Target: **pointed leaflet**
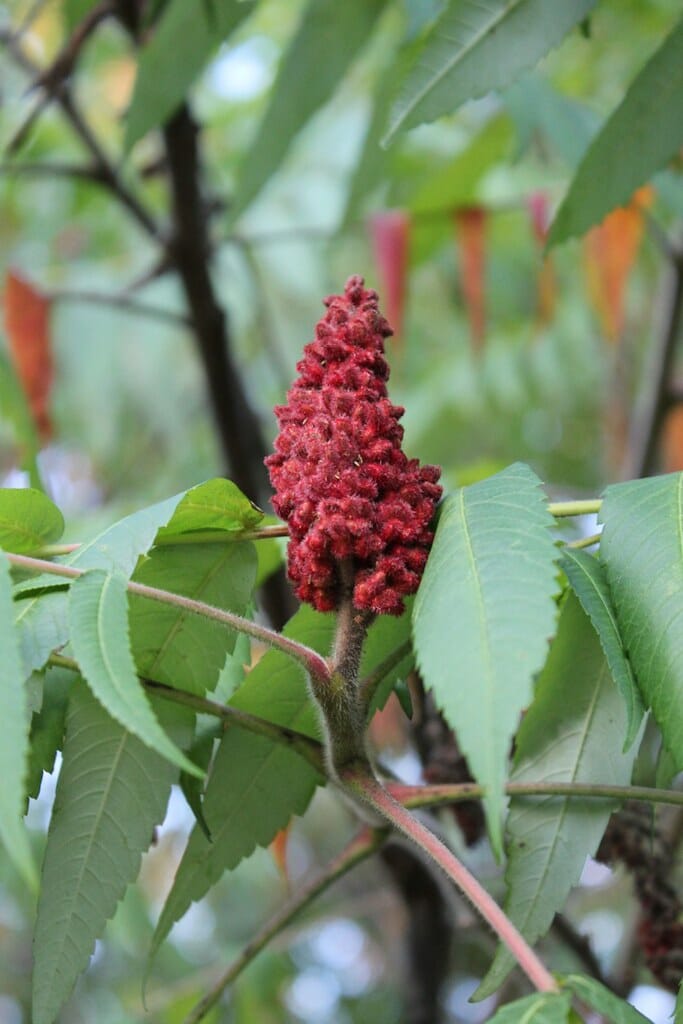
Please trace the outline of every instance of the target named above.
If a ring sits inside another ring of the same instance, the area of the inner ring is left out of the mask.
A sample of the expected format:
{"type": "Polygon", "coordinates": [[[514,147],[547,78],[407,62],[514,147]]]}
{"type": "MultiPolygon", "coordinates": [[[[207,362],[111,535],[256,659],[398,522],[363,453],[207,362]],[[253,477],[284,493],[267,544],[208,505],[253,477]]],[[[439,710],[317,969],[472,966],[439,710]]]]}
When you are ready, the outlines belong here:
{"type": "Polygon", "coordinates": [[[500,850],[504,784],[511,739],[516,730],[522,709],[531,701],[533,675],[543,664],[555,625],[555,549],[549,529],[554,523],[545,505],[538,478],[527,466],[517,463],[489,479],[464,488],[445,501],[435,539],[414,607],[414,632],[417,661],[425,681],[455,732],[475,778],[488,789],[485,805],[489,827],[496,848],[500,850]]]}
{"type": "MultiPolygon", "coordinates": [[[[612,678],[597,635],[574,594],[569,592],[561,613],[556,639],[537,685],[537,694],[517,733],[515,765],[510,781],[520,782],[551,781],[628,785],[636,752],[622,753],[626,719],[623,702],[612,678]]],[[[545,796],[513,798],[507,824],[506,913],[531,944],[545,933],[581,873],[587,855],[595,854],[615,801],[545,796]]],[[[495,992],[516,962],[507,949],[501,946],[485,979],[476,992],[480,999],[495,992]]]]}
{"type": "MultiPolygon", "coordinates": [[[[57,577],[45,574],[15,588],[15,595],[22,599],[16,602],[16,623],[19,630],[22,656],[27,673],[42,667],[52,650],[63,645],[68,638],[68,599],[64,582],[57,577]],[[32,593],[37,587],[45,587],[53,592],[41,594],[32,593]]],[[[98,568],[119,572],[125,576],[130,576],[140,556],[149,549],[159,528],[168,522],[183,494],[180,494],[128,516],[111,526],[71,555],[55,561],[85,569],[98,568]]]]}
{"type": "MultiPolygon", "coordinates": [[[[303,814],[321,777],[312,766],[285,747],[235,727],[228,728],[221,742],[205,792],[203,811],[213,840],[210,844],[198,826],[193,830],[153,937],[150,956],[154,956],[175,922],[182,917],[194,901],[201,899],[226,870],[231,870],[258,845],[268,845],[280,829],[286,826],[291,816],[303,814]]],[[[271,650],[260,659],[230,702],[232,706],[312,736],[318,735],[316,715],[301,667],[280,651],[271,650]]],[[[331,647],[335,616],[321,614],[304,605],[285,627],[285,634],[326,654],[331,647]]],[[[370,674],[394,648],[400,619],[392,619],[388,630],[382,624],[390,617],[381,617],[370,629],[360,675],[370,674]]]]}
{"type": "Polygon", "coordinates": [[[624,650],[604,569],[597,559],[583,551],[565,548],[560,563],[585,612],[589,617],[597,633],[614,680],[624,701],[627,721],[624,750],[628,749],[634,740],[640,726],[644,712],[642,700],[627,657],[624,650]]]}
{"type": "Polygon", "coordinates": [[[19,652],[17,635],[13,627],[13,612],[9,563],[0,551],[0,656],[2,660],[2,674],[0,678],[0,780],[0,840],[19,871],[30,885],[35,885],[36,876],[27,836],[22,820],[24,809],[24,797],[28,760],[28,735],[30,723],[24,672],[19,652]]]}
{"type": "Polygon", "coordinates": [[[475,352],[480,352],[484,344],[486,320],[485,295],[485,280],[486,211],[481,207],[467,207],[456,212],[454,216],[456,231],[456,240],[459,251],[461,286],[469,323],[472,347],[475,352]]]}
{"type": "MultiPolygon", "coordinates": [[[[201,828],[195,825],[153,936],[150,957],[154,956],[175,922],[182,917],[194,901],[201,899],[226,870],[231,870],[258,845],[266,846],[287,823],[293,814],[303,814],[321,778],[310,765],[285,747],[236,727],[228,727],[220,744],[206,788],[202,808],[213,842],[208,842],[201,828]]],[[[260,660],[229,703],[274,722],[315,735],[315,718],[303,671],[299,665],[280,651],[270,650],[260,660]]],[[[330,649],[334,625],[334,616],[318,614],[304,605],[287,625],[283,632],[325,654],[330,649]]]]}
{"type": "Polygon", "coordinates": [[[70,589],[69,610],[71,646],[82,673],[92,692],[113,718],[155,751],[192,774],[202,774],[171,741],[160,725],[138,680],[129,641],[126,579],[100,570],[91,570],[74,581],[70,589]]]}
{"type": "Polygon", "coordinates": [[[201,531],[219,531],[237,535],[241,531],[255,528],[263,519],[263,512],[252,503],[232,481],[222,478],[215,478],[193,487],[182,496],[168,524],[160,528],[155,539],[155,543],[169,543],[174,536],[201,531]]]}
{"type": "Polygon", "coordinates": [[[269,104],[254,141],[240,170],[237,193],[231,206],[231,213],[234,218],[246,208],[281,164],[295,136],[311,117],[329,98],[337,85],[366,42],[385,4],[384,0],[308,0],[293,39],[282,59],[276,80],[273,85],[269,104]]]}
{"type": "Polygon", "coordinates": [[[678,771],[683,770],[683,535],[683,473],[613,485],[606,490],[600,517],[604,525],[600,546],[621,635],[645,704],[651,706],[666,746],[672,755],[678,771]]]}
{"type": "Polygon", "coordinates": [[[69,696],[75,677],[72,671],[59,667],[50,667],[45,671],[42,705],[39,711],[34,712],[31,723],[28,774],[27,772],[26,798],[36,798],[39,794],[44,772],[52,772],[57,751],[62,747],[66,714],[69,696]]]}
{"type": "MultiPolygon", "coordinates": [[[[154,827],[162,821],[176,769],[124,729],[110,717],[81,682],[72,693],[68,714],[63,759],[45,853],[34,943],[33,1024],[51,1024],[81,971],[86,967],[95,944],[129,884],[138,874],[141,856],[151,843],[154,827]]],[[[167,724],[178,720],[178,710],[160,704],[159,713],[167,724]]]]}
{"type": "Polygon", "coordinates": [[[18,553],[36,551],[45,545],[58,540],[64,530],[64,522],[62,514],[55,504],[41,491],[31,488],[14,489],[10,488],[0,488],[0,546],[7,551],[18,553]]]}
{"type": "Polygon", "coordinates": [[[572,990],[576,996],[583,1003],[598,1011],[611,1024],[651,1024],[646,1017],[595,979],[585,975],[569,975],[562,979],[563,985],[572,990]]]}
{"type": "Polygon", "coordinates": [[[159,22],[155,27],[148,42],[141,51],[133,94],[126,120],[125,146],[128,150],[147,132],[161,125],[174,114],[187,95],[190,86],[218,47],[253,10],[253,4],[237,0],[222,0],[212,5],[209,12],[206,3],[189,3],[185,0],[171,0],[166,5],[159,22]],[[182,60],[177,59],[182,51],[182,60]]]}
{"type": "Polygon", "coordinates": [[[613,345],[621,338],[625,325],[625,291],[628,278],[637,256],[645,226],[643,211],[652,203],[653,189],[649,186],[643,186],[632,198],[628,204],[615,210],[587,234],[584,240],[584,261],[589,298],[598,316],[604,337],[613,345]]]}
{"type": "Polygon", "coordinates": [[[450,0],[441,16],[433,27],[418,60],[404,82],[391,116],[385,143],[400,129],[410,128],[453,112],[466,101],[507,85],[559,43],[569,31],[591,11],[597,0],[564,0],[559,5],[544,0],[450,0]]]}
{"type": "Polygon", "coordinates": [[[49,399],[54,373],[49,321],[50,309],[50,300],[13,269],[6,276],[4,299],[4,321],[10,351],[20,382],[25,393],[41,440],[48,440],[52,432],[52,427],[49,410],[49,399]]]}
{"type": "Polygon", "coordinates": [[[600,222],[609,211],[627,202],[635,190],[645,182],[675,154],[683,143],[683,120],[679,115],[683,99],[683,18],[633,81],[622,101],[593,140],[574,177],[554,220],[549,237],[549,245],[558,244],[574,236],[582,235],[589,227],[600,222]]]}
{"type": "Polygon", "coordinates": [[[394,333],[394,341],[401,341],[403,336],[403,320],[405,304],[409,255],[410,227],[410,217],[407,212],[400,210],[387,210],[373,214],[370,219],[369,224],[375,261],[387,318],[394,333]]]}
{"type": "MultiPolygon", "coordinates": [[[[132,595],[129,599],[131,643],[137,670],[143,676],[199,695],[214,688],[229,653],[234,649],[237,633],[222,624],[180,608],[132,595]]],[[[154,548],[135,571],[133,578],[136,582],[174,592],[243,615],[251,600],[256,575],[257,561],[255,546],[249,542],[236,542],[154,548]]]]}
{"type": "Polygon", "coordinates": [[[536,993],[501,1007],[489,1020],[489,1024],[567,1024],[571,1007],[571,1001],[568,993],[536,993]]]}

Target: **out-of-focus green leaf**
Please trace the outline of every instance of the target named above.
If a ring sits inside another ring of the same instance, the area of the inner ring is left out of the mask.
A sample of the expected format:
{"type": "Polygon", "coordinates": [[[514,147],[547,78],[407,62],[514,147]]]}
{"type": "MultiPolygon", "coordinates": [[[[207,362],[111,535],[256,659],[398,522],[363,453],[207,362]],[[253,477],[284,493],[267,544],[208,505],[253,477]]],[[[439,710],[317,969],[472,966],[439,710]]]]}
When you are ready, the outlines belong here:
{"type": "Polygon", "coordinates": [[[253,10],[253,3],[224,0],[214,5],[210,14],[205,4],[183,0],[171,0],[166,6],[149,42],[141,52],[133,95],[126,119],[125,145],[128,150],[147,132],[163,124],[181,104],[194,80],[217,48],[253,10]]]}
{"type": "MultiPolygon", "coordinates": [[[[174,606],[131,595],[129,604],[132,649],[139,674],[169,685],[198,694],[214,688],[227,656],[234,649],[237,633],[223,624],[174,606]]],[[[140,564],[133,577],[136,582],[177,593],[243,615],[250,603],[255,582],[257,561],[254,544],[246,542],[175,546],[155,548],[140,564]]]]}
{"type": "Polygon", "coordinates": [[[414,605],[414,634],[417,662],[425,681],[455,732],[475,778],[487,788],[485,806],[494,847],[500,851],[504,785],[511,739],[516,730],[522,709],[531,702],[533,674],[542,666],[555,625],[555,549],[550,532],[553,521],[546,508],[540,481],[526,465],[516,464],[489,479],[460,490],[445,502],[424,576],[414,605]]]}
{"type": "Polygon", "coordinates": [[[566,547],[563,552],[560,564],[581,604],[596,630],[614,680],[624,700],[627,717],[627,727],[624,743],[625,751],[632,744],[638,732],[644,712],[643,702],[623,647],[604,569],[598,560],[585,552],[566,547]]]}
{"type": "Polygon", "coordinates": [[[99,570],[92,570],[75,580],[71,587],[69,604],[70,642],[82,673],[92,692],[113,718],[153,750],[191,774],[202,775],[201,771],[174,745],[161,727],[139,682],[130,647],[128,627],[127,585],[125,578],[99,570]]]}
{"type": "MultiPolygon", "coordinates": [[[[510,780],[517,782],[603,782],[608,785],[629,785],[636,749],[622,753],[626,716],[623,701],[615,685],[595,630],[572,591],[564,603],[555,640],[537,686],[537,694],[517,733],[515,765],[510,780]]],[[[506,829],[508,855],[506,913],[531,945],[546,932],[555,914],[562,907],[572,886],[577,882],[588,855],[594,854],[614,806],[614,801],[546,796],[513,798],[506,829]]],[[[500,947],[489,971],[476,993],[481,999],[498,989],[515,962],[506,947],[500,947]]]]}
{"type": "Polygon", "coordinates": [[[46,544],[52,543],[61,537],[64,527],[64,522],[62,514],[55,504],[41,491],[33,488],[0,488],[0,546],[9,551],[18,553],[36,551],[46,544]]]}
{"type": "Polygon", "coordinates": [[[336,86],[369,37],[387,0],[345,0],[344,4],[335,0],[309,0],[302,13],[299,26],[283,58],[272,90],[270,103],[241,169],[236,196],[231,208],[232,217],[237,217],[250,203],[281,164],[294,137],[314,113],[328,100],[336,86]]]}
{"type": "Polygon", "coordinates": [[[0,838],[8,854],[26,881],[33,887],[36,883],[36,874],[26,832],[23,823],[24,795],[28,761],[29,714],[25,684],[25,672],[22,666],[17,635],[13,620],[12,593],[9,564],[0,551],[0,651],[2,659],[2,679],[0,687],[0,806],[0,838]]]}
{"type": "Polygon", "coordinates": [[[66,32],[71,33],[96,4],[99,0],[63,0],[62,7],[62,15],[66,32]]]}
{"type": "Polygon", "coordinates": [[[507,89],[502,98],[514,122],[517,131],[519,152],[524,153],[539,135],[546,139],[568,167],[574,168],[579,162],[599,125],[599,116],[587,106],[557,91],[552,84],[539,74],[534,73],[526,75],[507,89]]]}
{"type": "Polygon", "coordinates": [[[390,118],[385,143],[401,128],[410,128],[456,110],[464,102],[507,85],[523,71],[531,67],[551,49],[558,45],[571,28],[586,16],[595,5],[596,0],[566,0],[561,4],[550,3],[546,0],[487,0],[486,4],[474,0],[451,0],[431,30],[418,60],[403,84],[390,118]]]}
{"type": "Polygon", "coordinates": [[[634,191],[674,156],[683,143],[683,120],[678,116],[683,102],[683,19],[677,24],[632,83],[622,101],[593,140],[573,179],[551,227],[547,244],[556,245],[572,237],[581,235],[604,218],[613,209],[628,202],[634,191]]]}
{"type": "MultiPolygon", "coordinates": [[[[151,845],[154,827],[162,821],[176,769],[112,719],[81,682],[72,692],[67,720],[63,759],[44,860],[34,944],[33,1024],[51,1024],[87,962],[107,920],[112,916],[129,883],[137,877],[142,853],[151,845]]],[[[159,713],[165,722],[178,719],[177,709],[159,706],[159,713]]]]}
{"type": "Polygon", "coordinates": [[[568,993],[536,993],[501,1007],[489,1020],[489,1024],[567,1024],[571,1008],[571,1001],[568,993]]]}
{"type": "Polygon", "coordinates": [[[678,770],[683,770],[683,549],[681,543],[681,524],[683,520],[683,474],[679,473],[614,485],[606,489],[600,517],[604,524],[600,548],[621,635],[643,699],[650,706],[678,770]]]}
{"type": "Polygon", "coordinates": [[[611,1024],[650,1024],[647,1018],[629,1004],[617,996],[594,978],[582,975],[568,975],[562,981],[582,1002],[596,1010],[611,1024]]]}

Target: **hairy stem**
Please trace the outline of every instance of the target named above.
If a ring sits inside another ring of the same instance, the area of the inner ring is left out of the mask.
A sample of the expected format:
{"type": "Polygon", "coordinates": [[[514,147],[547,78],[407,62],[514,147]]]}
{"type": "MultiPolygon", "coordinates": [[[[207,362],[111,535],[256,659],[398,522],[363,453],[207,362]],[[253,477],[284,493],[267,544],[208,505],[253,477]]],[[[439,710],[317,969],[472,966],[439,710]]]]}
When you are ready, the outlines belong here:
{"type": "Polygon", "coordinates": [[[410,653],[412,649],[412,641],[405,641],[385,658],[370,674],[359,682],[359,692],[361,703],[367,715],[378,687],[388,674],[402,662],[410,653]]]}
{"type": "Polygon", "coordinates": [[[517,929],[480,883],[441,841],[399,803],[392,796],[374,777],[366,773],[364,767],[351,765],[340,773],[342,783],[351,796],[367,804],[389,824],[423,851],[456,885],[461,892],[467,897],[509,950],[538,991],[556,992],[560,990],[553,977],[517,929]]]}
{"type": "Polygon", "coordinates": [[[366,859],[377,850],[386,837],[386,832],[366,827],[317,875],[308,882],[277,911],[244,948],[230,966],[219,978],[186,1018],[184,1024],[198,1024],[218,1001],[225,990],[242,972],[262,949],[323,892],[360,862],[366,859]]]}
{"type": "MultiPolygon", "coordinates": [[[[328,684],[331,677],[330,669],[326,660],[314,650],[275,631],[236,614],[191,598],[128,580],[127,591],[141,597],[173,606],[218,622],[282,651],[304,666],[313,680],[328,684]]],[[[3,552],[12,565],[32,571],[42,572],[70,579],[79,578],[86,570],[14,553],[3,552]]]]}

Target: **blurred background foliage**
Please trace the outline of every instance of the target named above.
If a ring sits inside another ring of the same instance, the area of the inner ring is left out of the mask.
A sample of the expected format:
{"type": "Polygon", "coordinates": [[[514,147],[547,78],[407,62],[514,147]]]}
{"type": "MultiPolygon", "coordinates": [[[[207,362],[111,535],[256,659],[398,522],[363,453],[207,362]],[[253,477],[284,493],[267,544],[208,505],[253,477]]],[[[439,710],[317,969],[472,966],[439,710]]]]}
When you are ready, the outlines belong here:
{"type": "MultiPolygon", "coordinates": [[[[442,7],[438,0],[405,0],[387,6],[332,97],[304,126],[263,188],[236,216],[233,204],[241,167],[257,134],[281,57],[301,16],[302,1],[261,0],[224,44],[219,41],[192,87],[191,99],[202,137],[209,232],[216,247],[211,279],[230,320],[231,338],[243,383],[267,440],[275,433],[272,406],[282,399],[327,293],[338,292],[352,272],[383,292],[387,274],[400,277],[401,334],[388,343],[394,401],[405,405],[406,445],[411,454],[443,465],[448,484],[466,483],[516,459],[528,461],[556,494],[593,495],[629,470],[631,437],[647,383],[665,273],[661,237],[674,230],[683,212],[683,181],[676,166],[662,172],[613,236],[573,241],[544,256],[543,231],[591,137],[681,12],[678,0],[603,0],[585,24],[506,91],[466,104],[456,114],[397,136],[385,150],[378,143],[397,69],[442,7]],[[404,277],[397,257],[378,263],[377,248],[386,210],[400,211],[398,235],[409,251],[404,277]],[[628,250],[621,294],[604,274],[628,250]]],[[[50,299],[49,340],[55,368],[50,400],[51,437],[38,456],[38,472],[67,517],[67,540],[82,540],[118,516],[227,470],[217,437],[195,341],[187,326],[96,299],[123,291],[134,301],[184,315],[184,296],[175,274],[150,275],[159,250],[107,190],[70,174],[38,172],[36,165],[81,164],[84,150],[55,102],[45,109],[17,152],[0,163],[0,272],[13,268],[50,299]]],[[[401,1021],[402,904],[379,879],[380,867],[366,866],[331,894],[245,973],[218,1019],[244,1024],[286,1021],[388,1022],[401,1021]]],[[[179,1022],[204,985],[284,897],[287,885],[268,852],[258,851],[177,926],[154,968],[147,990],[148,1020],[179,1022]]],[[[143,1019],[138,970],[191,818],[178,794],[156,846],[146,859],[141,885],[130,889],[61,1021],[112,1024],[143,1019]]],[[[161,222],[168,218],[169,199],[158,132],[147,133],[125,154],[126,119],[139,60],[127,34],[108,20],[84,44],[72,77],[71,92],[121,176],[161,222]]],[[[27,1020],[32,901],[5,862],[0,865],[0,1019],[8,1024],[27,1020]]],[[[570,906],[576,926],[590,933],[602,965],[628,974],[632,922],[625,918],[627,883],[594,866],[570,906]]],[[[15,30],[27,20],[21,43],[36,64],[48,67],[89,4],[80,0],[0,2],[1,24],[15,30]]],[[[24,483],[36,439],[7,346],[0,342],[0,483],[24,483]]],[[[443,1013],[446,1021],[483,1022],[491,1006],[465,1002],[493,948],[460,904],[458,936],[443,1013]]],[[[324,794],[290,834],[287,855],[291,884],[339,846],[348,826],[344,813],[324,794]]],[[[6,147],[40,99],[25,72],[2,54],[0,132],[6,147]]],[[[382,724],[381,741],[409,776],[419,769],[402,728],[390,716],[382,724]]],[[[677,423],[671,420],[659,469],[682,468],[683,456],[677,423]]],[[[32,810],[36,846],[48,815],[50,782],[32,810]]],[[[465,853],[494,887],[501,884],[496,867],[478,850],[465,853]]],[[[662,999],[643,1006],[657,1024],[666,1020],[671,1005],[662,999]]],[[[182,39],[173,60],[184,61],[182,39]]]]}

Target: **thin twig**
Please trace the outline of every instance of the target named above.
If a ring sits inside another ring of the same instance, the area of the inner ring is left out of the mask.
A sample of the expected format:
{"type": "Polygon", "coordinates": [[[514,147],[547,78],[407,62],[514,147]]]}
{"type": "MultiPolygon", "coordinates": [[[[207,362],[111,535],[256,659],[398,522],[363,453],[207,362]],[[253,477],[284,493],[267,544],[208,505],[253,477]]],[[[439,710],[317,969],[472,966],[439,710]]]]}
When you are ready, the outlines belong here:
{"type": "Polygon", "coordinates": [[[89,304],[108,307],[140,316],[163,321],[178,326],[192,328],[192,320],[185,314],[169,310],[135,299],[124,293],[112,293],[78,289],[55,289],[46,293],[47,297],[54,302],[62,304],[67,303],[89,304]]]}
{"type": "Polygon", "coordinates": [[[550,502],[547,507],[550,514],[556,518],[562,518],[590,514],[597,514],[600,510],[602,503],[602,499],[588,499],[586,500],[575,500],[560,502],[550,502]]]}
{"type": "Polygon", "coordinates": [[[95,183],[104,184],[101,172],[96,166],[87,164],[64,163],[8,161],[0,164],[0,175],[13,175],[27,177],[42,177],[57,178],[61,177],[82,180],[95,183]]]}
{"type": "Polygon", "coordinates": [[[591,547],[600,543],[601,537],[601,533],[596,533],[591,535],[567,542],[565,546],[574,549],[581,549],[591,547]]]}
{"type": "Polygon", "coordinates": [[[283,905],[246,945],[237,957],[185,1019],[184,1024],[198,1024],[219,1000],[223,993],[252,961],[259,952],[322,893],[359,863],[369,857],[381,846],[387,835],[386,830],[372,829],[366,826],[322,871],[309,881],[283,905]]]}
{"type": "MultiPolygon", "coordinates": [[[[514,797],[561,797],[583,799],[634,800],[683,806],[683,791],[634,786],[619,786],[607,784],[557,783],[541,781],[526,783],[509,782],[504,787],[507,794],[514,797]]],[[[389,782],[386,787],[390,794],[408,809],[446,805],[453,802],[483,798],[486,792],[485,787],[476,783],[441,784],[418,786],[412,786],[389,782]]]]}
{"type": "MultiPolygon", "coordinates": [[[[323,685],[331,679],[328,662],[316,651],[275,631],[236,614],[191,598],[129,580],[127,584],[128,592],[144,598],[175,607],[218,622],[232,629],[250,636],[278,649],[300,663],[312,677],[323,685]]],[[[3,552],[10,563],[27,570],[75,579],[84,574],[86,570],[14,553],[3,552]]]]}
{"type": "MultiPolygon", "coordinates": [[[[165,546],[177,546],[214,544],[219,543],[233,543],[245,541],[256,541],[287,537],[289,528],[284,524],[273,525],[249,530],[231,532],[227,530],[213,531],[209,530],[158,536],[154,543],[156,547],[165,546]]],[[[35,557],[46,559],[66,555],[72,553],[82,547],[81,543],[46,545],[34,552],[35,557]]]]}

